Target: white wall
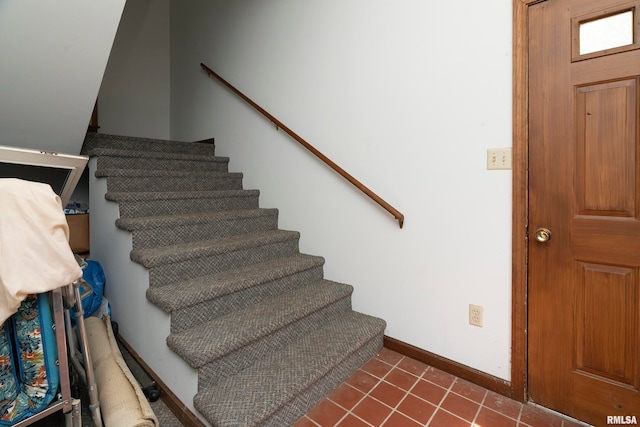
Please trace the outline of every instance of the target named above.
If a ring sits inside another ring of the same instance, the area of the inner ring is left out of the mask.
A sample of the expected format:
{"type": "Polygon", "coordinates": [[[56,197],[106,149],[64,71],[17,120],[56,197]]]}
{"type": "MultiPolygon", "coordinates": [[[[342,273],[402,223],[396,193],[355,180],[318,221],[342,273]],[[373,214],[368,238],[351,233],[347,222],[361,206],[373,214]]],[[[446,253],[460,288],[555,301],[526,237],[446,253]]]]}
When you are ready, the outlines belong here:
{"type": "Polygon", "coordinates": [[[192,368],[179,356],[167,347],[166,338],[170,333],[170,315],[148,301],[145,296],[149,281],[149,270],[138,264],[131,262],[132,238],[131,233],[117,228],[114,223],[119,216],[118,204],[106,200],[104,196],[107,191],[106,179],[94,177],[97,167],[97,158],[90,158],[88,167],[89,175],[91,214],[91,258],[100,262],[106,274],[105,297],[110,302],[112,318],[119,326],[119,335],[123,337],[178,398],[192,413],[198,414],[193,405],[193,397],[197,392],[197,371],[192,368]]]}
{"type": "Polygon", "coordinates": [[[387,335],[496,376],[510,380],[511,300],[511,171],[486,171],[486,148],[511,146],[512,9],[510,0],[452,2],[327,0],[321,2],[238,0],[171,1],[171,137],[185,140],[215,136],[217,154],[231,156],[230,169],[245,173],[244,187],[261,189],[261,206],[280,208],[280,227],[302,231],[301,250],[326,257],[325,276],[354,285],[354,309],[384,318],[388,323],[387,335]],[[407,216],[402,231],[392,217],[378,207],[199,69],[200,61],[207,64],[407,216]],[[468,325],[468,304],[484,306],[484,328],[468,325]]]}
{"type": "Polygon", "coordinates": [[[80,151],[118,24],[126,0],[60,0],[55,2],[40,0],[0,0],[0,86],[0,144],[76,154],[80,151]]]}
{"type": "Polygon", "coordinates": [[[131,136],[144,136],[152,138],[166,139],[170,138],[170,81],[169,0],[136,0],[127,2],[122,17],[100,89],[98,100],[98,112],[99,132],[131,136]]]}

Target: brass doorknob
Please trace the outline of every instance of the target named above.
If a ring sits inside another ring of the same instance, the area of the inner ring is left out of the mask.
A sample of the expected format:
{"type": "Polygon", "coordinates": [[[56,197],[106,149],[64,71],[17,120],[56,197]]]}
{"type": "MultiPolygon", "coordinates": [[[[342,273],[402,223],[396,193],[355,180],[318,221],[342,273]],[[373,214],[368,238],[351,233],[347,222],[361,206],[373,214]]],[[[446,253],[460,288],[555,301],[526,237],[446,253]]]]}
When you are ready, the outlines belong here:
{"type": "Polygon", "coordinates": [[[537,241],[543,243],[549,241],[551,238],[551,232],[549,229],[545,228],[538,228],[535,233],[535,237],[537,241]]]}

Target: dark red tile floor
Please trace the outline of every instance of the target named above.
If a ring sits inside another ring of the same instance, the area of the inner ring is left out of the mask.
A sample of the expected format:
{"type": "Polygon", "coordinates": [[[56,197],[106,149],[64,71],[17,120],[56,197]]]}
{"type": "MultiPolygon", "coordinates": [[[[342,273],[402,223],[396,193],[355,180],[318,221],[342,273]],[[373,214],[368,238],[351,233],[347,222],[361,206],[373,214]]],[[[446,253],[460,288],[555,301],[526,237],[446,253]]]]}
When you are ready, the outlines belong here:
{"type": "Polygon", "coordinates": [[[335,391],[298,421],[293,427],[425,427],[577,427],[581,425],[534,407],[510,399],[385,348],[353,375],[335,391]]]}

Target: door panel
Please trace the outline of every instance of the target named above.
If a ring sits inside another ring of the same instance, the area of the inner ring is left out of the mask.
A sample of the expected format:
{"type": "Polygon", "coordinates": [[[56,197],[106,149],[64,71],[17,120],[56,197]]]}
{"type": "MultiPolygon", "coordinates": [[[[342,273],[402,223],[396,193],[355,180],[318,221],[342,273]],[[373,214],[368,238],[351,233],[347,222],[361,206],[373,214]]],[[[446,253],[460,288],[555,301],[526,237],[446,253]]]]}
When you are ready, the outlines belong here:
{"type": "Polygon", "coordinates": [[[633,306],[637,304],[638,288],[637,269],[627,267],[577,262],[577,275],[575,330],[576,334],[575,349],[577,374],[599,377],[637,388],[636,364],[637,358],[633,351],[635,347],[633,306]],[[607,351],[607,349],[618,349],[621,351],[607,351]],[[600,327],[607,324],[607,328],[600,327]]]}
{"type": "Polygon", "coordinates": [[[640,181],[639,119],[638,97],[640,69],[640,52],[635,34],[633,44],[583,55],[576,54],[580,40],[576,38],[581,23],[624,10],[634,10],[634,23],[640,13],[640,1],[600,0],[549,0],[529,7],[529,170],[528,317],[528,390],[532,401],[596,425],[606,425],[607,416],[640,416],[640,181]],[[551,239],[540,243],[533,237],[537,228],[551,229],[551,239]]]}
{"type": "Polygon", "coordinates": [[[578,210],[582,215],[596,215],[636,217],[636,161],[635,157],[636,129],[636,95],[637,89],[636,78],[614,82],[581,86],[577,90],[576,108],[577,158],[576,157],[578,210]]]}

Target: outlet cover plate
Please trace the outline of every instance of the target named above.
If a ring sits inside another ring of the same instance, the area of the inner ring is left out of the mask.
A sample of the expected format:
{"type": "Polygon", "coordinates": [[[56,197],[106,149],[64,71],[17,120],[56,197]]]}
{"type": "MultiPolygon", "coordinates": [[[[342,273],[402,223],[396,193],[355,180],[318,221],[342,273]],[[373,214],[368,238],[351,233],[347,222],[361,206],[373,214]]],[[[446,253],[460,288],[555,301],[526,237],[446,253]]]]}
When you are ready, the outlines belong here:
{"type": "Polygon", "coordinates": [[[472,304],[469,304],[469,324],[474,326],[483,327],[483,308],[484,307],[472,304]]]}

